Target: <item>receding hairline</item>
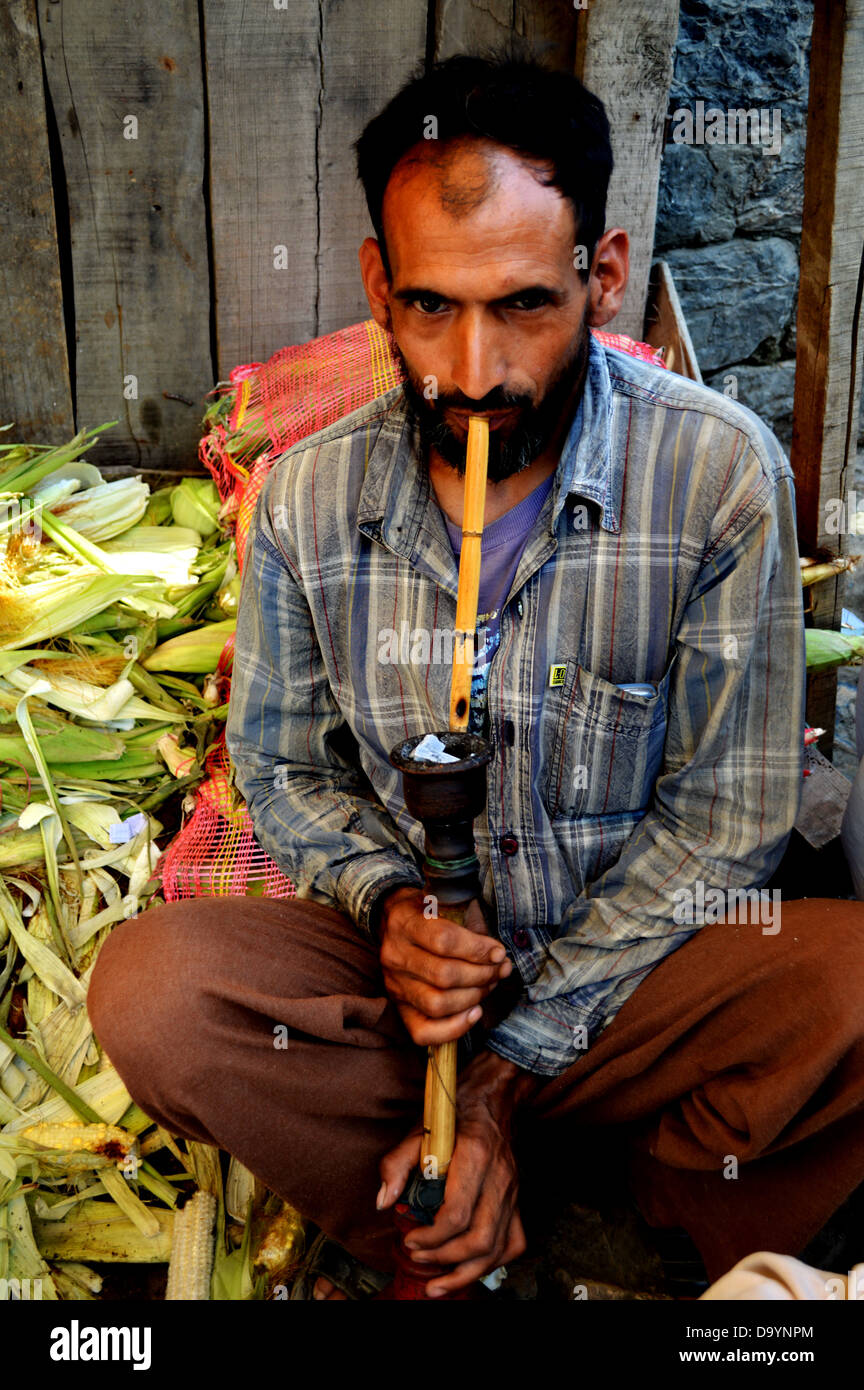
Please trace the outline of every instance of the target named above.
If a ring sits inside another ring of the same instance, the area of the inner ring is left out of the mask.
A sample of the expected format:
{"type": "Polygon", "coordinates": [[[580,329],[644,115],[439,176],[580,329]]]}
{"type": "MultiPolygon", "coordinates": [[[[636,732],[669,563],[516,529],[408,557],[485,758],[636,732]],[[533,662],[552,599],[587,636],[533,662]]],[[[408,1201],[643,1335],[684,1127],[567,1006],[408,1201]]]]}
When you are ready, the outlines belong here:
{"type": "Polygon", "coordinates": [[[448,213],[457,219],[468,216],[498,191],[505,167],[516,162],[532,174],[537,182],[564,197],[551,181],[553,170],[551,161],[522,153],[487,137],[466,134],[447,141],[419,141],[402,155],[392,170],[386,186],[382,203],[382,224],[384,204],[394,188],[411,180],[418,173],[431,168],[436,174],[435,192],[448,213]]]}

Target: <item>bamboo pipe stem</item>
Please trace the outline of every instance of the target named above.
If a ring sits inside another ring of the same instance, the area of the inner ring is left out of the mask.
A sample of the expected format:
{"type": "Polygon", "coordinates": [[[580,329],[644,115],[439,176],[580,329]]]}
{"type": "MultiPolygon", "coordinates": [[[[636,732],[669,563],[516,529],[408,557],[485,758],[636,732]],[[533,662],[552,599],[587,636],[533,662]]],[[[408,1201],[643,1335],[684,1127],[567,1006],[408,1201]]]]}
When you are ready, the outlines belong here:
{"type": "Polygon", "coordinates": [[[451,731],[465,731],[468,725],[481,566],[481,540],[484,523],[489,437],[488,420],[474,416],[469,421],[462,529],[462,539],[457,594],[449,727],[451,731]]]}
{"type": "MultiPolygon", "coordinates": [[[[482,533],[484,524],[489,438],[488,421],[474,415],[469,421],[460,561],[458,583],[449,726],[451,731],[466,731],[468,726],[480,579],[482,533]]],[[[457,1061],[457,1043],[453,1041],[429,1048],[424,1103],[423,1141],[421,1147],[421,1173],[428,1178],[443,1178],[447,1173],[455,1144],[457,1061]]],[[[464,908],[450,906],[447,911],[448,918],[462,924],[464,908]]]]}

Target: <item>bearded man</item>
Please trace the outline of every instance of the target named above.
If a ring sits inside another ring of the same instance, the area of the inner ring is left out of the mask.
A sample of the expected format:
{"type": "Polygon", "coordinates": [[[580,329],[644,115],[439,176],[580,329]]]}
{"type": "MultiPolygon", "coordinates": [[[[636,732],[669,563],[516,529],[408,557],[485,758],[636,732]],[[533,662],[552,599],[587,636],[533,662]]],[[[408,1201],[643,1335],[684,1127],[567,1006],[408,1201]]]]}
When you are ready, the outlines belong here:
{"type": "MultiPolygon", "coordinates": [[[[583,1137],[612,1133],[631,1158],[632,1191],[650,1225],[689,1231],[712,1278],[756,1248],[799,1254],[864,1178],[864,1054],[861,1019],[864,943],[859,905],[819,898],[785,904],[780,916],[680,912],[683,897],[736,903],[771,879],[798,813],[803,758],[804,644],[792,473],[775,435],[741,404],[654,365],[601,346],[590,331],[615,318],[628,280],[628,235],[604,224],[612,153],[603,105],[574,78],[520,62],[455,58],[408,84],[362,134],[357,160],[376,234],[359,251],[371,314],[393,335],[407,375],[401,386],[290,449],[269,472],[248,542],[227,740],[260,842],[297,885],[296,901],[220,899],[161,906],[114,931],[96,964],[89,1002],[97,1034],[140,1105],[170,1131],[224,1147],[370,1270],[392,1270],[392,1211],[417,1160],[427,1044],[463,1039],[455,1151],[437,1219],[411,1236],[415,1259],[445,1265],[430,1294],[461,1290],[525,1250],[518,1186],[523,1151],[579,1188],[583,1137]],[[470,928],[427,915],[421,870],[423,828],[407,813],[389,753],[404,738],[448,726],[450,665],[428,655],[454,624],[469,415],[488,418],[490,441],[472,727],[491,742],[487,808],[475,825],[483,895],[470,928]],[[416,650],[390,638],[405,627],[430,639],[416,650]]],[[[333,1280],[319,1279],[316,1296],[339,1296],[333,1280]]]]}

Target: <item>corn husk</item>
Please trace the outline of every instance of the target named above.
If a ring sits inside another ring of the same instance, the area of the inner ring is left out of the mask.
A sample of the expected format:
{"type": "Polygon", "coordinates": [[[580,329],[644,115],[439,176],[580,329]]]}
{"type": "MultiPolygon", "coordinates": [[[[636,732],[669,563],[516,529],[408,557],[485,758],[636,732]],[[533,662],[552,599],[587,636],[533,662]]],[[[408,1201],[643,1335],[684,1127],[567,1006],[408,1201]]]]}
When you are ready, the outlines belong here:
{"type": "Polygon", "coordinates": [[[45,1221],[34,1217],[32,1223],[33,1234],[40,1253],[45,1260],[80,1261],[85,1263],[166,1263],[170,1258],[174,1217],[173,1211],[159,1208],[151,1209],[156,1228],[155,1235],[145,1235],[113,1202],[91,1199],[78,1204],[61,1221],[45,1221]]]}
{"type": "Polygon", "coordinates": [[[807,670],[811,672],[821,672],[843,665],[858,665],[864,662],[864,637],[843,634],[827,629],[813,629],[805,629],[806,655],[807,670]]]}
{"type": "Polygon", "coordinates": [[[232,545],[218,534],[218,494],[201,478],[152,494],[140,478],[109,483],[82,457],[99,430],[82,433],[62,449],[0,445],[0,1003],[15,986],[16,1022],[0,1029],[0,1278],[9,1264],[11,1217],[19,1265],[46,1270],[55,1296],[77,1300],[98,1296],[100,1284],[86,1260],[166,1261],[170,1253],[174,1207],[181,1192],[208,1190],[218,1203],[220,1296],[250,1297],[248,1231],[242,1252],[226,1241],[219,1152],[200,1145],[180,1146],[139,1110],[94,1037],[85,1004],[90,967],[114,926],[146,906],[155,887],[163,828],[150,812],[168,801],[176,827],[183,790],[194,785],[226,710],[221,682],[204,694],[201,679],[215,669],[234,622],[206,620],[234,608],[239,587],[232,545]],[[182,649],[191,637],[196,654],[190,664],[182,649]]]}
{"type": "Polygon", "coordinates": [[[174,521],[177,525],[193,528],[206,538],[218,529],[220,505],[218,492],[212,480],[201,478],[186,478],[171,492],[171,505],[174,521]]]}

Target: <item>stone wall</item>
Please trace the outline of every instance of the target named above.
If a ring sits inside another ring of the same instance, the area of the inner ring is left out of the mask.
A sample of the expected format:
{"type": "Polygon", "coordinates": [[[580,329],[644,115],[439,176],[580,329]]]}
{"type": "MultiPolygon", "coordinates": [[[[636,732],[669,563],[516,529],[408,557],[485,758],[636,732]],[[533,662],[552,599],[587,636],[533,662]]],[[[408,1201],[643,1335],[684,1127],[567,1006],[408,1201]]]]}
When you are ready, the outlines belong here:
{"type": "Polygon", "coordinates": [[[798,275],[800,251],[812,0],[681,0],[680,24],[659,189],[655,250],[671,267],[706,384],[736,397],[765,418],[787,446],[791,438],[798,275]],[[746,127],[728,112],[762,112],[759,128],[751,120],[746,127]],[[692,125],[675,111],[693,113],[692,125]]]}

